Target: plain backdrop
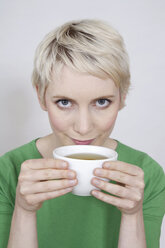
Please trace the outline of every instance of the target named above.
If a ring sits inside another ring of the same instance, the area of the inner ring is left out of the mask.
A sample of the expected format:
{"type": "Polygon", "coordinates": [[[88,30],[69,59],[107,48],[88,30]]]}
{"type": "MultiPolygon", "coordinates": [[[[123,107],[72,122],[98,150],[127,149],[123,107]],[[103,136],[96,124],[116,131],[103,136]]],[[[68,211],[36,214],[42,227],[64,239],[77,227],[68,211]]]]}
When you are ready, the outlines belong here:
{"type": "MultiPolygon", "coordinates": [[[[165,68],[165,1],[163,0],[123,0],[95,0],[91,1],[87,0],[80,1],[76,0],[27,0],[0,0],[0,90],[0,156],[7,151],[30,141],[38,137],[48,134],[51,130],[48,121],[47,114],[41,110],[37,100],[36,94],[31,85],[31,74],[33,66],[33,60],[36,47],[43,37],[51,30],[67,21],[84,18],[93,18],[102,19],[108,22],[118,30],[124,38],[130,59],[131,77],[131,90],[127,98],[126,106],[119,114],[112,137],[136,149],[142,150],[147,153],[157,161],[165,168],[165,133],[164,129],[165,125],[165,78],[164,74],[165,68]]],[[[165,225],[163,221],[161,240],[161,248],[165,247],[165,225]]]]}

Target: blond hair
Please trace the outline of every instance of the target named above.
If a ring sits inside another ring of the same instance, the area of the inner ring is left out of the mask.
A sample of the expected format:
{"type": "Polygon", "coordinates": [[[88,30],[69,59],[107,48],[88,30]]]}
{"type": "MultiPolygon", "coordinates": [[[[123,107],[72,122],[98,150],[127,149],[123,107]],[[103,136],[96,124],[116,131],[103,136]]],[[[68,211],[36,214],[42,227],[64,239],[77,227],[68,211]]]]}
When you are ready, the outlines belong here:
{"type": "Polygon", "coordinates": [[[32,82],[34,87],[38,87],[41,99],[44,103],[44,94],[47,86],[52,79],[52,71],[54,71],[58,74],[61,70],[62,66],[66,65],[79,72],[87,73],[102,78],[111,78],[120,90],[121,98],[128,93],[130,82],[129,61],[127,51],[126,51],[123,39],[117,31],[104,21],[86,19],[84,20],[68,22],[47,34],[37,48],[35,56],[33,73],[32,76],[32,82]]]}

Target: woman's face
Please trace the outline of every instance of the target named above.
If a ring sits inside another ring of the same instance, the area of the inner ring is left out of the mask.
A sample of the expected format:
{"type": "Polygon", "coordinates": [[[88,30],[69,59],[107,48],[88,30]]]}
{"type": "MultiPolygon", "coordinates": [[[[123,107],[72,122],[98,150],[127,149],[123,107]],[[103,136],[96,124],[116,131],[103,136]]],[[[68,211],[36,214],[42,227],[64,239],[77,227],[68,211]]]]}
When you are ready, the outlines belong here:
{"type": "Polygon", "coordinates": [[[49,84],[45,94],[45,107],[42,108],[48,112],[49,120],[53,131],[55,142],[58,146],[65,145],[86,144],[104,146],[109,138],[114,126],[120,106],[120,97],[119,90],[111,79],[104,80],[88,74],[79,73],[68,68],[69,67],[64,66],[60,77],[58,78],[54,76],[53,81],[49,84]]]}

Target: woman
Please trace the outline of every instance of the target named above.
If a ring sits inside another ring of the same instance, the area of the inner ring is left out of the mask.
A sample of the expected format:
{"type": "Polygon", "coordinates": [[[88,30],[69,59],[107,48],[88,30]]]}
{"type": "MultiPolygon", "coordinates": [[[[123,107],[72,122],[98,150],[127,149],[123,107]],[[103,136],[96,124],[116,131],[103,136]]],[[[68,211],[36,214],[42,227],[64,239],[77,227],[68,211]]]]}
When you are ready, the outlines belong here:
{"type": "Polygon", "coordinates": [[[146,247],[155,248],[159,247],[160,228],[165,208],[165,178],[163,170],[153,159],[146,154],[136,150],[110,138],[118,113],[124,106],[130,83],[130,77],[127,52],[126,52],[122,38],[117,31],[104,22],[95,20],[81,20],[67,23],[48,34],[40,44],[36,52],[32,81],[37,93],[42,110],[47,111],[52,130],[51,134],[45,137],[39,138],[25,145],[7,153],[0,158],[0,173],[1,177],[0,186],[0,232],[1,242],[0,247],[35,248],[55,247],[62,248],[98,248],[124,248],[135,247],[142,248],[146,247]],[[102,169],[96,169],[91,183],[99,188],[93,191],[89,197],[76,196],[70,192],[78,182],[75,171],[70,170],[66,162],[53,159],[52,152],[57,146],[76,145],[84,144],[108,147],[118,152],[118,161],[103,164],[102,169]],[[109,178],[110,182],[95,178],[97,177],[109,178]]]}

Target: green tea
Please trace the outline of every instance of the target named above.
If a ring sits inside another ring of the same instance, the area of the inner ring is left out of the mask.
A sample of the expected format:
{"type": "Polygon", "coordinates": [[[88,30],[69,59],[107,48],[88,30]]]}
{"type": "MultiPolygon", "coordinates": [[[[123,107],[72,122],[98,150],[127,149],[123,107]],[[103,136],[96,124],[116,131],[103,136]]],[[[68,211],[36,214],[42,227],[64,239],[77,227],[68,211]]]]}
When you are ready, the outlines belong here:
{"type": "Polygon", "coordinates": [[[90,153],[79,153],[75,154],[71,154],[65,157],[74,159],[89,160],[101,160],[109,158],[107,157],[102,155],[90,153]]]}

